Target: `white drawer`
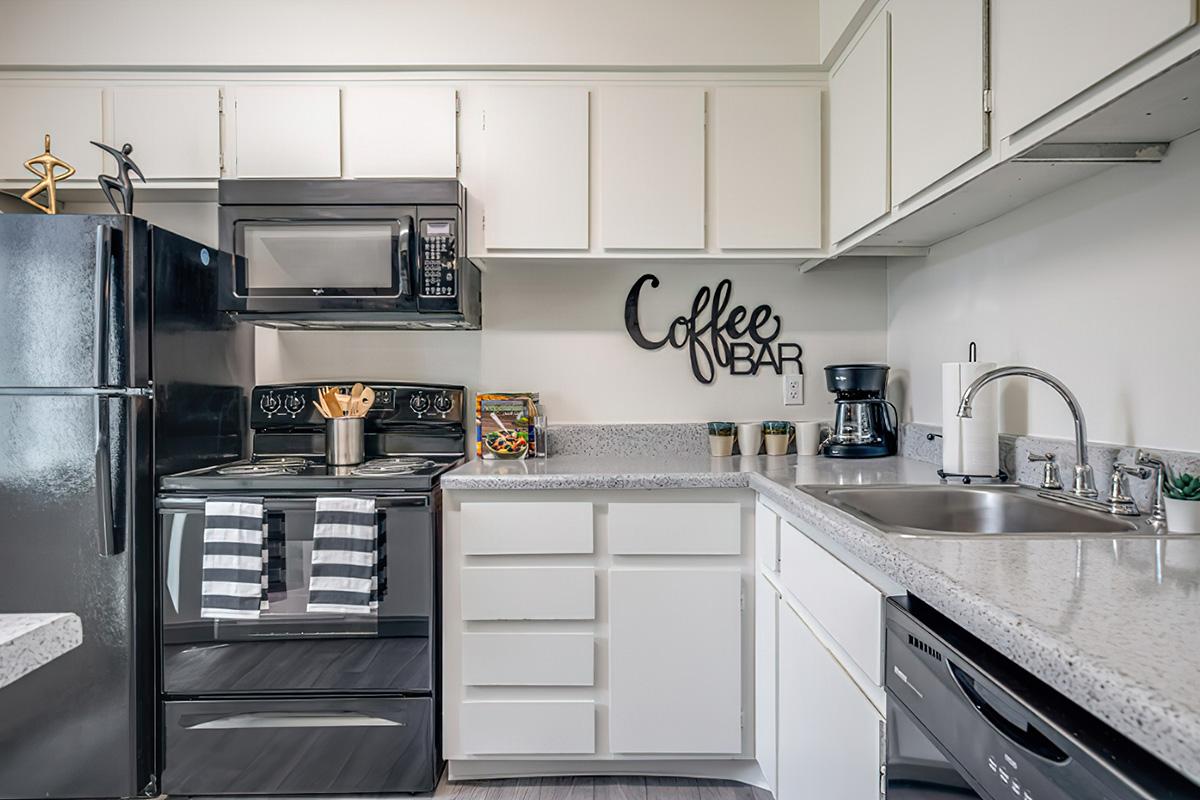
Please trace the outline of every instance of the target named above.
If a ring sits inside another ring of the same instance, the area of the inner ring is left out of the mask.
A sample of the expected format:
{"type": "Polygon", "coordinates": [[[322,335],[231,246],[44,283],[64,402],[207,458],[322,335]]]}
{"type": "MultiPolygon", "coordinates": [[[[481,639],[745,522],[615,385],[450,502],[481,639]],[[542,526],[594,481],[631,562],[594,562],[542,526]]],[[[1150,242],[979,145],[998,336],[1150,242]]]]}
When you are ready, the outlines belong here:
{"type": "Polygon", "coordinates": [[[462,749],[465,754],[545,754],[593,754],[595,750],[595,711],[593,701],[520,702],[516,701],[466,701],[461,706],[461,731],[462,749]]]}
{"type": "Polygon", "coordinates": [[[777,572],[779,568],[779,540],[780,520],[777,514],[761,502],[757,502],[755,512],[755,546],[757,562],[763,567],[773,572],[777,572]]]}
{"type": "Polygon", "coordinates": [[[595,584],[594,569],[590,567],[480,567],[462,569],[461,603],[463,620],[589,620],[595,617],[595,584]]]}
{"type": "Polygon", "coordinates": [[[780,522],[780,574],[782,583],[855,663],[877,685],[882,685],[883,594],[829,553],[787,522],[780,522]]]}
{"type": "Polygon", "coordinates": [[[465,685],[486,686],[592,686],[594,682],[594,636],[590,633],[468,633],[463,635],[463,681],[465,685]]]}
{"type": "Polygon", "coordinates": [[[740,522],[741,506],[737,503],[610,503],[608,515],[609,550],[613,555],[666,555],[683,554],[706,555],[736,555],[740,553],[741,526],[740,522]]]}
{"type": "Polygon", "coordinates": [[[463,553],[469,555],[512,554],[591,554],[593,550],[593,512],[591,503],[581,502],[468,502],[461,505],[461,524],[463,553]]]}

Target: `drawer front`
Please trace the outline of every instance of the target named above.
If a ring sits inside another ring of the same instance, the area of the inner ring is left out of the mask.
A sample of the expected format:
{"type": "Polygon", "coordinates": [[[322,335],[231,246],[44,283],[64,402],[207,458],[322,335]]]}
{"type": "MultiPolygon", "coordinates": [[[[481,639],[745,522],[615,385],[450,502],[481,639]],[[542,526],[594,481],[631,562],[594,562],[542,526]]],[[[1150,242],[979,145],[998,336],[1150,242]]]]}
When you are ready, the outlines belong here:
{"type": "Polygon", "coordinates": [[[593,511],[591,503],[579,502],[468,502],[461,505],[462,542],[464,555],[517,554],[593,554],[593,511]]]}
{"type": "Polygon", "coordinates": [[[433,703],[429,698],[416,699],[185,701],[164,703],[164,757],[161,791],[171,795],[246,795],[259,794],[432,792],[436,784],[433,703]]]}
{"type": "Polygon", "coordinates": [[[755,512],[755,541],[756,557],[759,564],[770,571],[775,572],[779,571],[779,552],[780,520],[777,514],[761,502],[757,502],[755,512]]]}
{"type": "Polygon", "coordinates": [[[592,686],[594,682],[594,636],[589,633],[556,633],[544,634],[506,633],[468,633],[463,635],[463,681],[465,685],[486,686],[592,686]]]}
{"type": "Polygon", "coordinates": [[[883,598],[881,592],[786,521],[780,524],[780,574],[782,583],[804,606],[811,615],[876,685],[882,685],[883,598]]]}
{"type": "Polygon", "coordinates": [[[462,569],[462,615],[464,620],[589,620],[595,617],[595,576],[592,567],[481,567],[462,569]]]}
{"type": "Polygon", "coordinates": [[[593,701],[531,702],[475,702],[464,702],[461,709],[461,735],[464,753],[472,755],[506,754],[541,755],[574,754],[586,755],[595,753],[595,710],[593,701]]]}
{"type": "Polygon", "coordinates": [[[610,503],[608,515],[609,549],[613,555],[668,555],[683,554],[706,555],[736,555],[740,553],[740,524],[741,506],[737,503],[610,503]]]}

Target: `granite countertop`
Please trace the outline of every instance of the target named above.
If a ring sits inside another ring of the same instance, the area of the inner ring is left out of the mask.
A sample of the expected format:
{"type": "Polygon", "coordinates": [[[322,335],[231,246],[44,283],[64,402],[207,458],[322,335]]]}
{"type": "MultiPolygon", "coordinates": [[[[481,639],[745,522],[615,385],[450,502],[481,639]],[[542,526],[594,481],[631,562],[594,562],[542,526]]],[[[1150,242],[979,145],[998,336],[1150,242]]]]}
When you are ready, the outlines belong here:
{"type": "Polygon", "coordinates": [[[936,465],[904,458],[839,461],[815,457],[740,457],[712,459],[705,456],[603,457],[579,455],[513,462],[471,461],[441,479],[446,490],[543,489],[752,488],[800,520],[826,532],[830,540],[937,609],[1148,750],[1200,784],[1200,550],[1200,539],[1082,537],[1047,539],[912,539],[890,536],[795,488],[797,484],[837,484],[936,483],[936,465]]]}
{"type": "Polygon", "coordinates": [[[80,619],[73,613],[0,613],[0,688],[10,684],[27,674],[82,644],[82,629],[80,619]]]}

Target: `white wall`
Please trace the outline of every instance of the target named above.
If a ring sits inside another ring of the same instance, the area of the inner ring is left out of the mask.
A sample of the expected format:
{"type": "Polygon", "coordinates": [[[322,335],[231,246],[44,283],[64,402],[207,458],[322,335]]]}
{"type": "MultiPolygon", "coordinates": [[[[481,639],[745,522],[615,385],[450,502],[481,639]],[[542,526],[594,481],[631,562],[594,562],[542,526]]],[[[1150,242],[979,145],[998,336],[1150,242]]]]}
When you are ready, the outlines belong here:
{"type": "MultiPolygon", "coordinates": [[[[1175,142],[1162,165],[1123,165],[1042,198],[1003,217],[934,247],[926,258],[888,260],[888,359],[907,384],[906,419],[941,425],[939,362],[965,359],[969,340],[978,342],[981,360],[1037,366],[1057,376],[1077,395],[1086,414],[1090,440],[1200,452],[1200,425],[1195,418],[1196,398],[1200,395],[1200,170],[1200,133],[1175,142]]],[[[1065,404],[1047,387],[1007,378],[1002,390],[1001,430],[1067,438],[1073,434],[1065,404]]]]}
{"type": "Polygon", "coordinates": [[[492,267],[484,276],[484,328],[478,332],[260,332],[258,339],[258,382],[341,378],[426,380],[467,384],[473,391],[540,390],[552,422],[650,422],[832,418],[832,404],[824,386],[823,365],[841,361],[881,360],[884,354],[886,297],[884,267],[879,260],[842,259],[837,268],[802,274],[789,265],[506,264],[492,267]],[[641,311],[646,334],[661,336],[671,318],[688,312],[696,290],[730,276],[734,282],[733,303],[749,306],[770,303],[784,322],[783,341],[797,341],[804,349],[806,406],[783,406],[781,379],[768,369],[753,377],[720,374],[712,385],[701,385],[692,376],[687,350],[642,351],[629,339],[623,324],[624,299],[636,277],[651,271],[663,281],[658,289],[646,289],[641,311]]]}
{"type": "Polygon", "coordinates": [[[438,0],[431,2],[388,0],[210,0],[198,3],[180,0],[3,0],[0,4],[0,66],[186,67],[190,68],[294,66],[324,67],[503,66],[708,66],[731,65],[774,67],[819,63],[817,0],[438,0]]]}

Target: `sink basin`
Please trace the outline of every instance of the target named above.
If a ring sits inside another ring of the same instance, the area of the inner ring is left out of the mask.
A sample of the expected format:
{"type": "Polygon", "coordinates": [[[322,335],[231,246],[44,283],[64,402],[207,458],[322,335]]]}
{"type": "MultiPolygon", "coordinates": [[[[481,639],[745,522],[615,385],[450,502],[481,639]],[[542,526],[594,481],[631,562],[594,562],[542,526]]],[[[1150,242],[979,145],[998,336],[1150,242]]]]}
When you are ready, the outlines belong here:
{"type": "Polygon", "coordinates": [[[1040,497],[1036,491],[1018,486],[978,486],[921,485],[882,486],[802,486],[798,488],[847,512],[886,533],[914,537],[948,537],[1002,535],[1043,536],[1107,535],[1111,536],[1152,534],[1153,530],[1143,518],[1119,517],[1102,512],[1073,507],[1040,497]]]}

